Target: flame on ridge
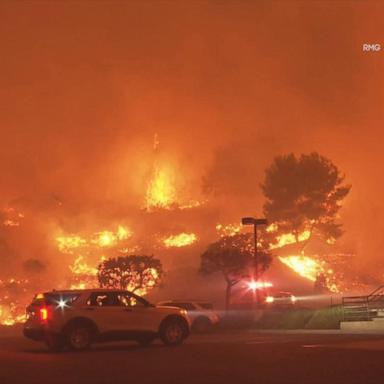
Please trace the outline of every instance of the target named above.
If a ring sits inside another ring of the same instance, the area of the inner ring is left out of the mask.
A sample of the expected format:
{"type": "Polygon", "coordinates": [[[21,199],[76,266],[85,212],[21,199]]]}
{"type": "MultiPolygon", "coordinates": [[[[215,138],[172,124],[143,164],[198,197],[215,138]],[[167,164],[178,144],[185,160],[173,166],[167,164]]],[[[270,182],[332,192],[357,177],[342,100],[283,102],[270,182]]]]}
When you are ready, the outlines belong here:
{"type": "Polygon", "coordinates": [[[133,234],[131,230],[126,227],[119,225],[115,232],[106,230],[97,232],[88,238],[83,237],[79,235],[66,235],[58,236],[56,240],[58,248],[61,252],[70,254],[74,254],[75,249],[84,247],[97,246],[102,248],[105,247],[111,247],[116,246],[119,241],[123,241],[129,239],[133,234]]]}
{"type": "Polygon", "coordinates": [[[181,233],[177,235],[172,235],[163,239],[163,243],[167,248],[176,247],[182,247],[190,245],[197,241],[197,237],[196,234],[192,233],[181,233]]]}

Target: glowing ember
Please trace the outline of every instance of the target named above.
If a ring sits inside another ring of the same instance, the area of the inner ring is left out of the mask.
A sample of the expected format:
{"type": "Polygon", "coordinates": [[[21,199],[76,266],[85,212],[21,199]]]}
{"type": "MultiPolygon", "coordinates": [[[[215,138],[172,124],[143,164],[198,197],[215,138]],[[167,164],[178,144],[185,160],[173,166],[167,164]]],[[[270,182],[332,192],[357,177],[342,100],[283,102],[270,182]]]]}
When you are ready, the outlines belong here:
{"type": "Polygon", "coordinates": [[[188,209],[195,208],[202,206],[202,205],[207,202],[205,201],[191,200],[178,206],[179,209],[182,210],[188,209]]]}
{"type": "Polygon", "coordinates": [[[4,209],[0,212],[4,217],[3,221],[3,225],[7,227],[16,227],[20,226],[20,220],[24,218],[24,214],[11,207],[9,207],[4,209]]]}
{"type": "Polygon", "coordinates": [[[164,239],[163,238],[163,243],[167,248],[174,247],[182,247],[190,245],[197,241],[197,236],[193,233],[180,233],[182,234],[174,235],[170,236],[164,239]]]}
{"type": "Polygon", "coordinates": [[[221,224],[217,224],[216,227],[217,233],[218,233],[220,237],[234,236],[239,233],[240,233],[241,227],[241,225],[236,223],[237,224],[229,224],[225,225],[221,224]]]}

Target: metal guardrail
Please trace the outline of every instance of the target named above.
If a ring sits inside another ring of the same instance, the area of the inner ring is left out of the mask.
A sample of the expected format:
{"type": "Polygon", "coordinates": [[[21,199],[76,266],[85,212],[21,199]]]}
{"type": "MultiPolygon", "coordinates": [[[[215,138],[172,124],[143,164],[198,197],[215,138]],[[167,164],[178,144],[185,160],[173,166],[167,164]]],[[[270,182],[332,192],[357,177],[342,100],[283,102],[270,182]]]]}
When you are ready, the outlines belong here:
{"type": "Polygon", "coordinates": [[[378,316],[378,310],[384,310],[384,284],[373,291],[369,295],[361,296],[351,296],[342,298],[343,314],[343,321],[370,321],[374,318],[378,316]]]}

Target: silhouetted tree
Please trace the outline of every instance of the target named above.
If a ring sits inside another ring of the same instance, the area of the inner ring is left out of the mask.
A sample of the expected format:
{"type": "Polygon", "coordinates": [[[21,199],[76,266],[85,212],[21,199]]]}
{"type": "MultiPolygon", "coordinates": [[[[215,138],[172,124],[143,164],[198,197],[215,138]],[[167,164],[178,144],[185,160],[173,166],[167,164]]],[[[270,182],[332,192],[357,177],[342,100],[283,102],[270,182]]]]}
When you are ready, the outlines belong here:
{"type": "MultiPolygon", "coordinates": [[[[248,234],[238,234],[238,235],[223,237],[218,241],[209,245],[207,249],[201,256],[200,274],[208,275],[219,272],[222,274],[226,282],[225,306],[227,311],[229,309],[232,287],[244,278],[252,275],[254,265],[252,264],[253,256],[253,246],[252,235],[248,234]]],[[[266,251],[261,249],[258,253],[259,259],[259,267],[261,272],[267,269],[271,261],[271,255],[266,251]]]]}
{"type": "Polygon", "coordinates": [[[325,273],[320,273],[316,278],[315,282],[314,283],[314,292],[319,294],[322,293],[329,293],[329,290],[327,285],[326,276],[323,274],[325,273]]]}
{"type": "MultiPolygon", "coordinates": [[[[344,177],[339,170],[331,161],[317,153],[312,153],[308,155],[302,155],[298,158],[293,154],[276,157],[270,167],[266,169],[265,178],[262,189],[267,200],[264,206],[264,213],[270,222],[276,224],[278,234],[293,233],[298,244],[299,234],[305,230],[309,230],[309,238],[316,232],[327,240],[335,240],[342,234],[341,225],[336,223],[337,214],[341,206],[342,201],[350,191],[350,185],[343,185],[344,177]]],[[[307,242],[303,246],[304,249],[307,242]]]]}
{"type": "Polygon", "coordinates": [[[104,261],[99,265],[97,276],[100,286],[104,288],[127,289],[133,292],[137,291],[140,294],[144,294],[150,289],[158,285],[161,281],[163,274],[163,268],[160,260],[153,257],[154,256],[138,255],[131,255],[115,258],[111,258],[104,261]]]}

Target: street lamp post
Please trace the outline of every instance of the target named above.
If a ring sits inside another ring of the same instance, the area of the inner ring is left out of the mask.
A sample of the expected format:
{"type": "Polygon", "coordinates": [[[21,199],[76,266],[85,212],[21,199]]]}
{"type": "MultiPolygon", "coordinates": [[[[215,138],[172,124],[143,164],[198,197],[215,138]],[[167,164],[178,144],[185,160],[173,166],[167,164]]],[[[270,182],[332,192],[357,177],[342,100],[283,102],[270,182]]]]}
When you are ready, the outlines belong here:
{"type": "Polygon", "coordinates": [[[258,285],[259,275],[259,264],[257,248],[257,226],[262,225],[267,225],[267,220],[264,218],[259,219],[252,217],[243,217],[241,223],[242,221],[242,225],[253,225],[254,231],[254,253],[253,257],[254,261],[255,275],[254,279],[256,283],[256,301],[258,304],[259,300],[258,289],[257,283],[258,285]]]}

